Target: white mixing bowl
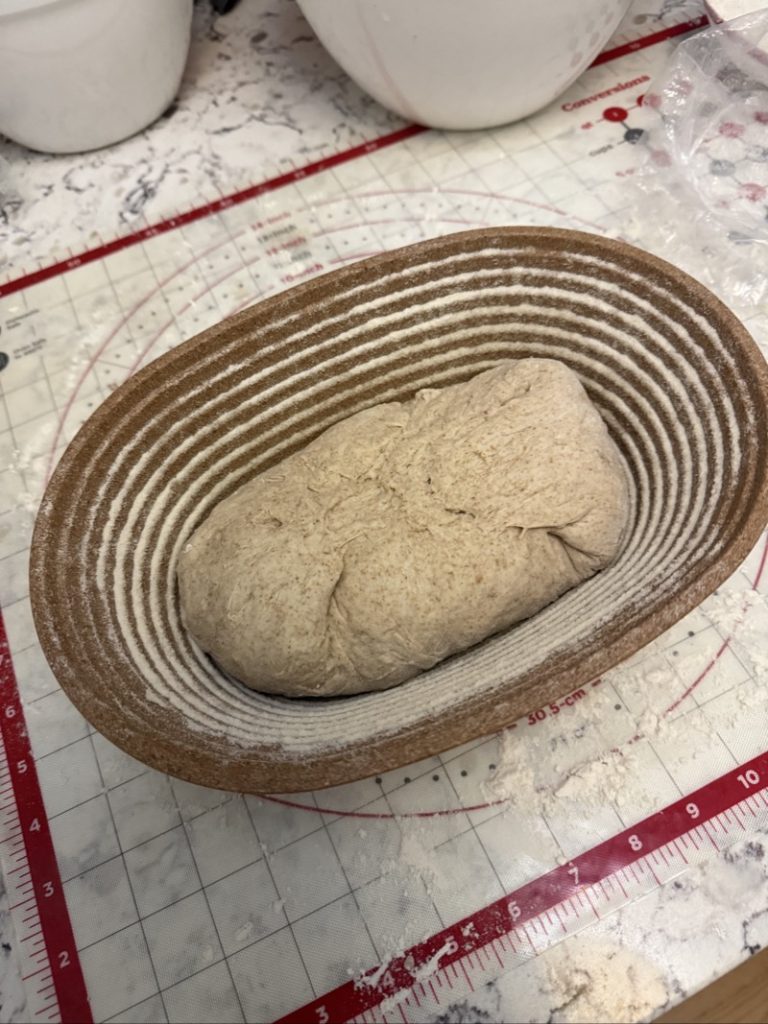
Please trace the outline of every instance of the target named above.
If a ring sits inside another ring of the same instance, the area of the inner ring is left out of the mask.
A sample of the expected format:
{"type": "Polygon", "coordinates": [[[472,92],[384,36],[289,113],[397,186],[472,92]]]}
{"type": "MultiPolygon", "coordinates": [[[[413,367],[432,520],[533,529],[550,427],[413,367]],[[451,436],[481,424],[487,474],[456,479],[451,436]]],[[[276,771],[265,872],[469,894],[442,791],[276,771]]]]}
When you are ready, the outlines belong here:
{"type": "Polygon", "coordinates": [[[193,0],[0,0],[0,133],[31,148],[54,153],[83,151],[108,145],[139,131],[161,114],[173,100],[181,79],[189,47],[193,0]]]}
{"type": "Polygon", "coordinates": [[[616,28],[632,0],[402,0],[298,0],[298,4],[327,50],[360,86],[385,106],[409,120],[433,127],[452,129],[488,128],[527,116],[560,95],[591,62],[616,28]]]}

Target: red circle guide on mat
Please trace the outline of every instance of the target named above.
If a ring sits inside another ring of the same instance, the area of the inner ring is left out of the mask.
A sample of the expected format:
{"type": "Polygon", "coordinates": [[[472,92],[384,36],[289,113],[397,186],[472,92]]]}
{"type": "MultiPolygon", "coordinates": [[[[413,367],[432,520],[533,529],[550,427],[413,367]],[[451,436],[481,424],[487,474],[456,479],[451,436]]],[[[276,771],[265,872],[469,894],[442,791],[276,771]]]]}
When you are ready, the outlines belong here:
{"type": "Polygon", "coordinates": [[[704,831],[715,849],[720,850],[705,825],[750,797],[757,797],[766,809],[768,804],[764,791],[768,786],[768,756],[766,752],[641,821],[615,836],[459,921],[390,962],[383,973],[380,968],[371,969],[362,978],[381,975],[385,980],[376,985],[350,981],[281,1018],[276,1024],[304,1024],[308,1021],[348,1021],[379,1005],[391,996],[412,990],[419,977],[420,970],[441,951],[445,951],[438,961],[441,970],[498,940],[513,934],[527,923],[621,870],[690,833],[694,827],[704,831]]]}
{"type": "MultiPolygon", "coordinates": [[[[66,1024],[89,1024],[92,1020],[87,993],[73,934],[3,623],[0,615],[0,730],[4,751],[0,748],[0,825],[4,830],[3,851],[11,890],[17,894],[12,910],[22,912],[24,931],[18,933],[19,945],[31,953],[33,966],[23,979],[36,998],[34,1020],[60,1020],[66,1024]]],[[[478,949],[534,918],[541,911],[691,830],[692,822],[687,806],[695,803],[700,816],[697,827],[753,794],[761,794],[768,782],[768,757],[766,753],[563,866],[472,915],[412,950],[408,969],[404,957],[389,965],[386,991],[372,987],[361,991],[351,982],[282,1019],[293,1022],[345,1019],[381,1003],[394,989],[413,985],[412,969],[426,963],[449,942],[458,949],[439,960],[441,968],[459,960],[468,953],[467,925],[473,923],[472,948],[478,949]],[[577,867],[579,886],[574,883],[573,866],[577,867]]],[[[0,285],[1,298],[256,197],[415,136],[427,130],[420,126],[411,125],[165,220],[0,285]]],[[[593,63],[593,67],[706,25],[707,17],[700,17],[602,52],[593,63]]]]}

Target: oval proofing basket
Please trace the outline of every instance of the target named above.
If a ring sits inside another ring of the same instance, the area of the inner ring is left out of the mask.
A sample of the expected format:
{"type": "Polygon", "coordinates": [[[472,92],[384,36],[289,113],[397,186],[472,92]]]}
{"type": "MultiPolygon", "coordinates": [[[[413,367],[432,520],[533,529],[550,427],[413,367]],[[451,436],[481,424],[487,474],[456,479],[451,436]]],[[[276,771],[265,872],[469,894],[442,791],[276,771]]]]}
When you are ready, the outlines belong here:
{"type": "Polygon", "coordinates": [[[268,299],[179,346],[121,385],[87,422],[64,454],[45,495],[33,538],[31,586],[34,617],[47,658],[61,684],[82,713],[114,743],[148,764],[203,785],[254,792],[292,791],[336,784],[396,767],[502,728],[519,716],[582,685],[633,653],[694,607],[736,568],[753,547],[768,517],[768,379],[763,358],[737,319],[712,295],[674,267],[622,243],[576,232],[537,228],[498,228],[450,235],[355,264],[268,299]],[[321,701],[287,700],[251,691],[222,674],[186,635],[179,616],[175,571],[180,548],[214,505],[262,470],[296,450],[335,421],[374,403],[408,398],[419,388],[460,382],[506,358],[557,357],[577,371],[622,452],[631,484],[632,512],[626,544],[616,563],[525,622],[387,692],[321,701]]]}

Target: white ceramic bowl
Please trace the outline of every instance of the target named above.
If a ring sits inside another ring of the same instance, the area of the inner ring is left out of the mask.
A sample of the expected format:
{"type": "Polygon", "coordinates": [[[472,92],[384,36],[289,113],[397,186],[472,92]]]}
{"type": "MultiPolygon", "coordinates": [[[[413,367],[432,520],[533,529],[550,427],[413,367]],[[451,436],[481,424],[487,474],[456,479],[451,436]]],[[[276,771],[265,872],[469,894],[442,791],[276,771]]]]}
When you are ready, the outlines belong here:
{"type": "Polygon", "coordinates": [[[189,47],[193,0],[0,0],[0,133],[30,148],[55,153],[77,152],[107,146],[144,128],[162,113],[172,101],[179,86],[189,47]]]}
{"type": "Polygon", "coordinates": [[[529,115],[561,94],[590,63],[613,33],[631,0],[403,0],[296,0],[324,46],[355,82],[382,104],[411,121],[438,128],[477,129],[503,124],[529,115]]]}

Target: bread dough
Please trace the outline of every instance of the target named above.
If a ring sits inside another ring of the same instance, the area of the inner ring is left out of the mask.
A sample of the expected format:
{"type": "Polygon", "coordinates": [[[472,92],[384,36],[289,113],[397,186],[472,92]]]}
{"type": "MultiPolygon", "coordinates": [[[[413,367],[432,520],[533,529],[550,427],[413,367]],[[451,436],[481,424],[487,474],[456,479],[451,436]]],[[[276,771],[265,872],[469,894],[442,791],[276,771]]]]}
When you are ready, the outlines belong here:
{"type": "Polygon", "coordinates": [[[328,696],[388,688],[530,615],[608,564],[617,555],[628,514],[627,482],[616,448],[576,375],[561,362],[547,359],[509,360],[463,384],[421,391],[409,402],[380,404],[337,423],[303,449],[251,481],[215,507],[181,552],[178,576],[183,622],[196,641],[228,672],[252,688],[293,696],[328,696]]]}

